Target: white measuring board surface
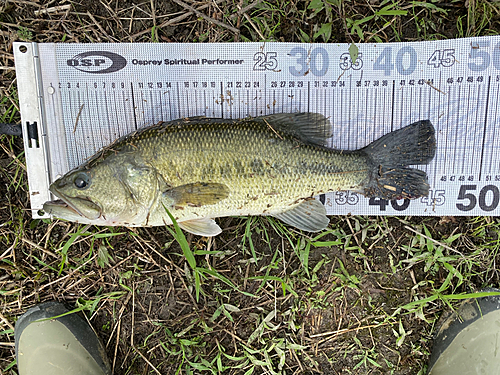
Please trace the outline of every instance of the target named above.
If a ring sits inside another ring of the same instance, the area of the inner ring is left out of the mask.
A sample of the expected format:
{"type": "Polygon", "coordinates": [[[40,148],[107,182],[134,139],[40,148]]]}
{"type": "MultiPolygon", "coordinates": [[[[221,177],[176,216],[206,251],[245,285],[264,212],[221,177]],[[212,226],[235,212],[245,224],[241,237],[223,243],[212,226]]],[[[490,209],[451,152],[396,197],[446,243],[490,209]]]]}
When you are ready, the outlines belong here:
{"type": "Polygon", "coordinates": [[[351,192],[330,193],[318,198],[325,204],[328,214],[442,215],[498,215],[500,211],[500,132],[495,131],[500,123],[500,36],[406,43],[360,44],[357,60],[352,64],[348,44],[255,43],[199,44],[54,44],[14,43],[14,49],[33,216],[40,217],[43,202],[52,199],[48,190],[50,183],[117,138],[141,127],[184,117],[196,116],[239,118],[277,113],[306,111],[317,112],[330,118],[334,134],[331,147],[339,149],[358,149],[385,134],[419,120],[429,119],[436,128],[437,153],[430,165],[417,167],[427,172],[430,186],[430,195],[419,199],[389,201],[367,198],[351,192]]]}

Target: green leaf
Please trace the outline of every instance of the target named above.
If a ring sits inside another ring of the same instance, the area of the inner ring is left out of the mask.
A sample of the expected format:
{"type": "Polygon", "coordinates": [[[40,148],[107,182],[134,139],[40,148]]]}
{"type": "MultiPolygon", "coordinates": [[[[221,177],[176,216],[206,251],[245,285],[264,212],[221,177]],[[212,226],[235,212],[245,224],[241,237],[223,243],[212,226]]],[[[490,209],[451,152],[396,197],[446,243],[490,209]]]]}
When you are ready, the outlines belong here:
{"type": "Polygon", "coordinates": [[[324,8],[324,4],[322,0],[312,0],[308,6],[307,9],[313,9],[317,11],[320,11],[324,8]]]}
{"type": "Polygon", "coordinates": [[[167,226],[164,226],[174,238],[178,242],[189,265],[194,271],[195,283],[196,301],[199,301],[199,298],[201,286],[201,281],[200,276],[197,270],[196,261],[194,255],[189,246],[184,234],[180,228],[176,220],[165,206],[163,206],[166,212],[171,220],[174,227],[174,230],[167,226]]]}
{"type": "MultiPolygon", "coordinates": [[[[354,64],[356,61],[358,57],[359,53],[359,48],[353,43],[352,42],[349,48],[349,54],[351,58],[352,63],[354,64]]],[[[341,243],[340,241],[336,241],[334,242],[339,242],[339,244],[341,243]]]]}
{"type": "Polygon", "coordinates": [[[331,36],[332,24],[333,23],[324,23],[326,24],[322,24],[322,25],[318,31],[313,35],[313,38],[314,40],[320,36],[322,36],[324,41],[324,42],[328,42],[331,36]]]}

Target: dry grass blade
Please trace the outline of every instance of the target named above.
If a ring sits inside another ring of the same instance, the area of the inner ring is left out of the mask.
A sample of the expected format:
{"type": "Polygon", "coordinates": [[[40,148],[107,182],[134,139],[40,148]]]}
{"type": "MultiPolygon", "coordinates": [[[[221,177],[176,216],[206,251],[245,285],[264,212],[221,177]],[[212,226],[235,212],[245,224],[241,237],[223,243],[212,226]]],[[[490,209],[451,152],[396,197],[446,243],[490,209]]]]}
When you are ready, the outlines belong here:
{"type": "Polygon", "coordinates": [[[185,3],[180,0],[172,0],[176,3],[181,6],[200,17],[210,22],[227,29],[231,31],[236,34],[239,34],[239,30],[235,28],[234,27],[208,16],[189,5],[185,3]]]}

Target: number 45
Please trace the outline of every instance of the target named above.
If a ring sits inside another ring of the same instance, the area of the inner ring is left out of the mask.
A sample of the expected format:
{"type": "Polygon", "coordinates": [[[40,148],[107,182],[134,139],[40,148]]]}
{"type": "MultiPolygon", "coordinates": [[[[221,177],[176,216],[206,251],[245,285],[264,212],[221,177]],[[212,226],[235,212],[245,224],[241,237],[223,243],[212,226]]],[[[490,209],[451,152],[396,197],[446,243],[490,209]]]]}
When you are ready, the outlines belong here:
{"type": "Polygon", "coordinates": [[[439,68],[441,66],[448,67],[452,66],[455,62],[455,49],[446,49],[442,50],[435,50],[429,59],[427,63],[429,65],[431,65],[435,67],[435,68],[439,68]]]}

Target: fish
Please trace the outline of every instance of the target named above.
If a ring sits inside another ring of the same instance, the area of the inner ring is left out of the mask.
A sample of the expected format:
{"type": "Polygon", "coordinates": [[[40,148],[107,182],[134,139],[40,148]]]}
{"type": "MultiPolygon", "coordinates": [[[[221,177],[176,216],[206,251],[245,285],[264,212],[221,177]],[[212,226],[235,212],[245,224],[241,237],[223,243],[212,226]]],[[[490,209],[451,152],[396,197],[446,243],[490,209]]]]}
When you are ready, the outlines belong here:
{"type": "Polygon", "coordinates": [[[300,112],[296,113],[283,113],[243,119],[224,119],[204,117],[183,118],[142,128],[119,139],[52,183],[49,190],[58,199],[44,203],[43,210],[54,217],[80,223],[109,226],[144,227],[174,224],[169,212],[181,228],[193,234],[210,237],[221,233],[221,229],[214,219],[219,217],[260,215],[274,217],[295,228],[309,232],[317,232],[326,228],[330,222],[323,204],[313,197],[329,192],[352,191],[370,197],[386,199],[416,198],[428,195],[429,187],[426,172],[409,166],[429,164],[434,157],[436,149],[435,129],[429,120],[421,120],[387,134],[358,150],[340,150],[327,147],[335,135],[329,119],[320,113],[300,112]]]}

